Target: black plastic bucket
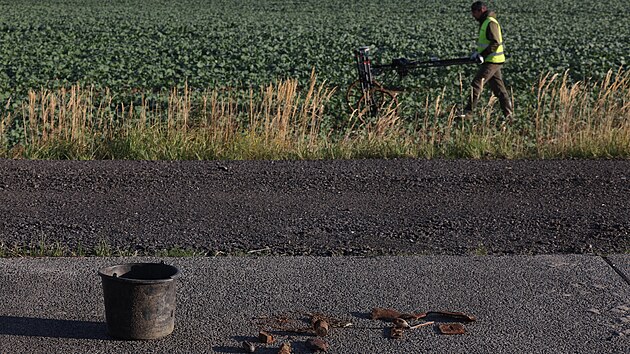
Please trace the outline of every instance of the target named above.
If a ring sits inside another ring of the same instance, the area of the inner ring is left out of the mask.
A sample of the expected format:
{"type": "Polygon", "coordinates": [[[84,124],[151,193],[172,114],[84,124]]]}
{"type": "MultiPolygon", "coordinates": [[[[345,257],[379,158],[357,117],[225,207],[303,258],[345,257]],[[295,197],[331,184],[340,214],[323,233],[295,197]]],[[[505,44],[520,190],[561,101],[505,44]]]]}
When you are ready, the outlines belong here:
{"type": "Polygon", "coordinates": [[[174,330],[174,325],[176,302],[176,284],[175,279],[181,274],[176,267],[162,263],[134,263],[111,266],[100,269],[98,273],[102,278],[107,328],[110,336],[121,339],[156,339],[169,335],[174,330]]]}

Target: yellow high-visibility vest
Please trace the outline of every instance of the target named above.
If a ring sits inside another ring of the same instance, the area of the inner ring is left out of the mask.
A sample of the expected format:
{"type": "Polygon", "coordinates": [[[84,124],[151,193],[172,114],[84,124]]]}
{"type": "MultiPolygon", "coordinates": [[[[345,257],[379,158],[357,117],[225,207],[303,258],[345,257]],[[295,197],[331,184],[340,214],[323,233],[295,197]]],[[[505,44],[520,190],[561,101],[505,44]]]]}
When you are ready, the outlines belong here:
{"type": "Polygon", "coordinates": [[[480,53],[488,47],[490,43],[486,36],[486,31],[488,26],[490,22],[496,23],[499,28],[499,36],[498,40],[499,46],[496,51],[486,56],[484,59],[485,62],[496,63],[505,63],[505,58],[502,37],[501,29],[499,23],[495,18],[491,17],[487,17],[485,21],[482,24],[480,29],[478,42],[477,45],[477,51],[480,53]]]}

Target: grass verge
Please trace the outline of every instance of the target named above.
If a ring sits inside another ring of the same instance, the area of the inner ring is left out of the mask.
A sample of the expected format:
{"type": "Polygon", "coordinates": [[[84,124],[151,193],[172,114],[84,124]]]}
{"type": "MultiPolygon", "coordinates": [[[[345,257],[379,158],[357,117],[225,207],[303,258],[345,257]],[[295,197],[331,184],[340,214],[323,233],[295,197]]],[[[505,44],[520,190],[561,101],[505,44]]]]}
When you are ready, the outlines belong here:
{"type": "Polygon", "coordinates": [[[211,90],[195,92],[186,87],[181,90],[174,89],[164,96],[141,97],[129,102],[119,102],[113,93],[75,85],[67,89],[31,91],[25,102],[8,102],[0,118],[0,157],[34,159],[129,159],[152,160],[229,159],[236,160],[271,159],[431,158],[630,158],[630,72],[619,69],[598,82],[570,82],[568,75],[544,75],[531,90],[534,104],[516,108],[513,120],[505,123],[497,112],[495,98],[491,97],[472,119],[458,120],[455,106],[447,106],[441,96],[407,116],[401,116],[399,106],[384,107],[376,117],[356,111],[341,122],[343,114],[328,111],[335,89],[318,82],[314,73],[307,87],[300,89],[296,80],[278,81],[256,92],[252,89],[239,91],[211,90]]]}

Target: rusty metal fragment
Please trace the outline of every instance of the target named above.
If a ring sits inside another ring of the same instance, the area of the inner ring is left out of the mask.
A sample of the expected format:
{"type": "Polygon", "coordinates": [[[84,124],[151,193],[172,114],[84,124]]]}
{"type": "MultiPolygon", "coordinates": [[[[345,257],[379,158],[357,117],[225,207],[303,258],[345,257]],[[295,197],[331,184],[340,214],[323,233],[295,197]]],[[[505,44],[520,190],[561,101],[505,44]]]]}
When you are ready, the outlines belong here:
{"type": "Polygon", "coordinates": [[[329,326],[327,322],[321,319],[314,322],[314,330],[316,335],[320,337],[324,337],[328,335],[329,330],[329,326]]]}
{"type": "Polygon", "coordinates": [[[415,313],[405,313],[389,308],[373,308],[371,315],[372,320],[379,320],[392,321],[398,318],[409,320],[414,320],[438,316],[447,318],[455,321],[472,322],[476,321],[476,318],[472,315],[461,312],[443,311],[431,311],[415,313]]]}
{"type": "Polygon", "coordinates": [[[309,348],[315,352],[328,352],[329,348],[329,344],[327,342],[320,338],[309,338],[306,343],[309,348]]]}
{"type": "Polygon", "coordinates": [[[311,323],[316,329],[316,325],[317,321],[323,321],[327,324],[329,329],[332,328],[343,328],[348,327],[352,325],[352,323],[344,319],[341,319],[329,316],[322,313],[307,313],[306,315],[310,317],[311,323]]]}
{"type": "Polygon", "coordinates": [[[273,337],[270,333],[264,331],[260,331],[258,337],[260,343],[269,344],[273,343],[275,339],[273,337]]]}
{"type": "Polygon", "coordinates": [[[395,319],[399,318],[407,320],[412,319],[419,319],[418,315],[414,314],[402,313],[396,310],[389,308],[373,308],[371,315],[372,320],[379,320],[392,321],[395,319]]]}
{"type": "Polygon", "coordinates": [[[286,342],[282,344],[279,349],[278,354],[291,354],[291,350],[292,350],[291,346],[289,342],[286,342]]]}
{"type": "Polygon", "coordinates": [[[449,319],[454,321],[471,322],[476,321],[476,317],[462,312],[440,311],[431,311],[417,314],[418,319],[429,317],[441,317],[449,319]]]}
{"type": "Polygon", "coordinates": [[[411,327],[407,321],[401,318],[396,318],[392,321],[395,327],[397,327],[406,329],[411,327]]]}
{"type": "Polygon", "coordinates": [[[449,324],[442,324],[438,326],[439,329],[442,334],[451,335],[456,335],[463,334],[465,333],[465,329],[463,325],[459,323],[453,323],[449,324]]]}
{"type": "Polygon", "coordinates": [[[412,326],[409,327],[409,329],[415,329],[427,326],[432,325],[436,322],[433,321],[428,321],[430,322],[425,322],[412,326]]]}
{"type": "Polygon", "coordinates": [[[394,339],[398,339],[402,338],[404,330],[403,328],[395,326],[390,328],[390,338],[394,339]]]}

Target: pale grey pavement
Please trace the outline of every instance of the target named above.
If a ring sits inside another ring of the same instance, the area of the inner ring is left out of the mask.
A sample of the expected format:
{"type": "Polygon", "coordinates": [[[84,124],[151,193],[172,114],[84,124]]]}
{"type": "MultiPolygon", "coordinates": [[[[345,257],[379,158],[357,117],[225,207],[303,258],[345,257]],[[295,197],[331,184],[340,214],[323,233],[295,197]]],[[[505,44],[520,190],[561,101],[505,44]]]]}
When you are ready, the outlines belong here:
{"type": "MultiPolygon", "coordinates": [[[[334,353],[625,353],[630,346],[630,285],[601,257],[593,255],[540,255],[536,256],[423,256],[366,258],[346,257],[265,257],[165,258],[166,263],[178,266],[183,273],[178,282],[176,328],[168,338],[152,341],[120,341],[109,338],[105,332],[103,296],[97,270],[104,266],[132,262],[158,260],[143,258],[84,258],[0,259],[0,353],[241,353],[241,341],[254,339],[260,328],[257,318],[282,314],[300,319],[308,312],[318,312],[353,323],[350,328],[334,328],[326,339],[334,353]],[[368,315],[373,307],[390,307],[406,312],[447,310],[465,312],[477,317],[477,321],[466,325],[466,335],[448,336],[439,334],[433,326],[405,332],[403,339],[395,340],[385,337],[387,323],[371,320],[368,315]]],[[[291,340],[296,353],[308,353],[304,343],[308,336],[275,332],[279,342],[291,340]]],[[[622,272],[630,271],[630,255],[611,255],[607,257],[622,272]]],[[[278,344],[258,347],[257,353],[277,353],[278,344]]]]}

